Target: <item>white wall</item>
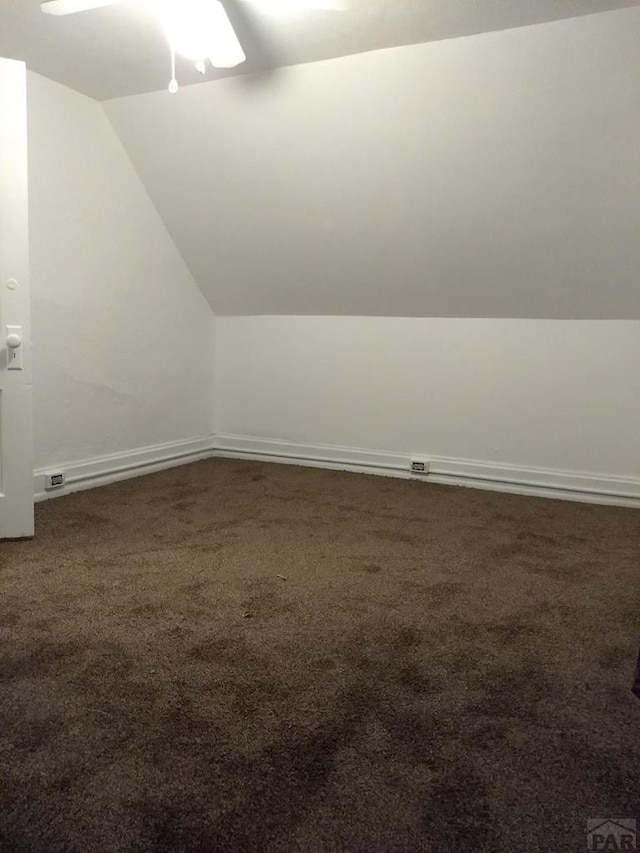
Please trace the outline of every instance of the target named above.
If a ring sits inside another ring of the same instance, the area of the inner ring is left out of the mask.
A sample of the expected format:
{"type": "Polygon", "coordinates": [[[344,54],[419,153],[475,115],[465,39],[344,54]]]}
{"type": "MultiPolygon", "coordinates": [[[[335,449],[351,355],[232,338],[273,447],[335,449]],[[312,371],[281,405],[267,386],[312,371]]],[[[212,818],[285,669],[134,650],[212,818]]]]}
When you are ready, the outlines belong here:
{"type": "MultiPolygon", "coordinates": [[[[108,103],[107,112],[185,260],[218,314],[290,316],[230,316],[216,319],[215,431],[308,444],[327,444],[637,479],[640,475],[640,388],[635,369],[640,362],[640,205],[640,109],[640,8],[434,44],[418,45],[293,68],[260,82],[236,79],[184,89],[176,99],[162,92],[108,103]]],[[[37,389],[37,405],[47,420],[37,431],[47,461],[72,428],[74,445],[89,435],[105,449],[203,432],[208,402],[201,393],[211,359],[205,341],[210,320],[121,150],[92,103],[57,88],[41,116],[40,185],[35,237],[48,247],[34,273],[36,332],[56,356],[39,371],[54,384],[37,389]],[[196,342],[186,374],[171,344],[179,315],[196,342]],[[78,315],[88,329],[85,345],[54,343],[56,322],[74,331],[78,315]],[[116,331],[142,325],[145,332],[126,357],[111,346],[116,331]],[[106,234],[79,256],[69,246],[85,247],[86,217],[106,234]],[[57,258],[61,240],[46,233],[48,219],[59,219],[67,250],[57,258]],[[52,262],[59,296],[47,301],[45,282],[52,262]],[[81,428],[58,402],[58,391],[85,420],[81,428]],[[111,269],[116,233],[117,257],[126,259],[120,270],[111,269]],[[95,329],[84,316],[102,317],[95,329]]]]}
{"type": "Polygon", "coordinates": [[[28,81],[31,261],[33,313],[36,468],[80,460],[210,433],[212,421],[212,313],[170,238],[99,103],[32,73],[28,81]]]}
{"type": "Polygon", "coordinates": [[[497,463],[518,468],[522,466],[640,478],[640,384],[637,367],[640,363],[640,321],[579,321],[383,318],[281,317],[242,317],[216,319],[216,432],[281,440],[303,444],[324,444],[497,463]]]}
{"type": "Polygon", "coordinates": [[[106,103],[106,110],[193,274],[218,314],[275,314],[640,319],[640,204],[640,109],[640,8],[634,8],[447,41],[391,49],[285,69],[266,79],[237,78],[188,87],[173,99],[165,91],[106,103]]]}

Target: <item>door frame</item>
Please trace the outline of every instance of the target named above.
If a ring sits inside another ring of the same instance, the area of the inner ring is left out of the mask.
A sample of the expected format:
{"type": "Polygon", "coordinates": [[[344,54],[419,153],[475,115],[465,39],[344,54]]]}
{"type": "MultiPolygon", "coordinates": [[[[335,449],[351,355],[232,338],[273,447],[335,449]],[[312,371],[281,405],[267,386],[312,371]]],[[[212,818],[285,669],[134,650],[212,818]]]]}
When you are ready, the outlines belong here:
{"type": "Polygon", "coordinates": [[[30,321],[28,201],[27,75],[25,62],[0,58],[0,221],[0,539],[29,537],[34,535],[33,447],[31,330],[30,321]],[[18,349],[11,349],[6,345],[9,331],[15,332],[22,341],[18,349]],[[22,369],[8,369],[10,358],[19,353],[22,369]],[[18,327],[8,331],[7,326],[18,327]]]}

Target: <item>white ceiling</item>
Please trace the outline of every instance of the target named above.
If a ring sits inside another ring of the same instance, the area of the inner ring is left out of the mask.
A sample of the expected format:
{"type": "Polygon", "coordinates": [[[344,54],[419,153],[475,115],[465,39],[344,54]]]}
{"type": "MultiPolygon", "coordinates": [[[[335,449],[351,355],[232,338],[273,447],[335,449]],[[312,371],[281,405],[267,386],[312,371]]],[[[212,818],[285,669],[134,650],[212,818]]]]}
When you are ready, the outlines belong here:
{"type": "MultiPolygon", "coordinates": [[[[445,39],[561,19],[640,4],[640,0],[349,0],[348,12],[318,11],[283,14],[258,12],[248,0],[224,0],[250,59],[237,70],[241,73],[349,55],[387,47],[445,39]]],[[[163,89],[169,80],[169,57],[164,38],[153,18],[134,4],[104,8],[59,19],[41,14],[38,0],[0,0],[0,56],[25,60],[32,70],[99,100],[163,89]]],[[[182,83],[199,82],[202,78],[185,62],[179,74],[182,83]]],[[[209,71],[208,80],[219,72],[209,71]]]]}

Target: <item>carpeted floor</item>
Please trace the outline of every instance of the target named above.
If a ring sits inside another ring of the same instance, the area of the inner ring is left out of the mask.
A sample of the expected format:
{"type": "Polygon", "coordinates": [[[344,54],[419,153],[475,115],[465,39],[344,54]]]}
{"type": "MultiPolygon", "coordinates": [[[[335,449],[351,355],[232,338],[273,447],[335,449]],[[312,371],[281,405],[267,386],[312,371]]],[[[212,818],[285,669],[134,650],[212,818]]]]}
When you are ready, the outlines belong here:
{"type": "Polygon", "coordinates": [[[591,506],[288,466],[213,460],[39,505],[37,539],[0,545],[0,845],[1,853],[100,853],[252,851],[421,851],[527,853],[585,850],[588,818],[640,818],[640,703],[629,693],[637,653],[640,580],[640,513],[634,510],[591,506]]]}

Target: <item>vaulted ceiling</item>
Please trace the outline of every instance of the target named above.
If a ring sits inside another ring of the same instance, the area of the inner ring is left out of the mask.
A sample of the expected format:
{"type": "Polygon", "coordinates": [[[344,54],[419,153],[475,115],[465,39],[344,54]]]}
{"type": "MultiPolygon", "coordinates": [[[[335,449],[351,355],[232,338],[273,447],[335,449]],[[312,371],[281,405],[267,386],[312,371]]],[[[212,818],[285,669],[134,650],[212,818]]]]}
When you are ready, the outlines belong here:
{"type": "Polygon", "coordinates": [[[186,88],[173,98],[166,91],[111,101],[104,106],[187,264],[215,311],[221,314],[319,314],[606,319],[640,318],[640,168],[640,9],[636,8],[435,43],[395,48],[285,69],[264,79],[241,77],[186,88]]]}
{"type": "MultiPolygon", "coordinates": [[[[279,0],[260,0],[259,9],[253,0],[224,0],[244,44],[249,61],[234,73],[242,73],[354,54],[386,47],[433,41],[510,28],[636,5],[640,0],[464,0],[347,0],[347,11],[277,12],[279,0]]],[[[168,53],[164,38],[154,18],[133,0],[125,4],[61,18],[41,15],[38,0],[0,0],[0,56],[25,60],[32,70],[100,100],[163,89],[168,81],[168,53]]],[[[187,62],[179,69],[182,83],[201,82],[201,78],[187,62]]],[[[209,71],[209,80],[221,73],[209,71]]]]}

